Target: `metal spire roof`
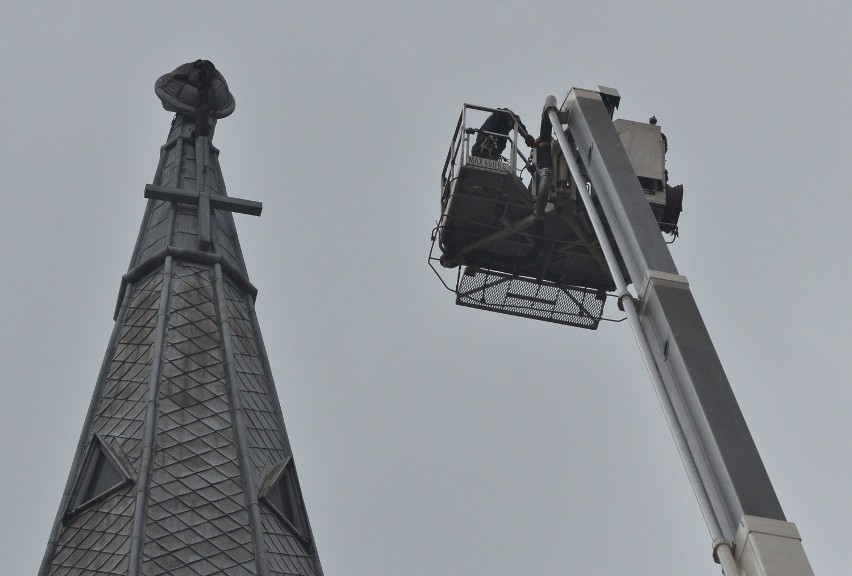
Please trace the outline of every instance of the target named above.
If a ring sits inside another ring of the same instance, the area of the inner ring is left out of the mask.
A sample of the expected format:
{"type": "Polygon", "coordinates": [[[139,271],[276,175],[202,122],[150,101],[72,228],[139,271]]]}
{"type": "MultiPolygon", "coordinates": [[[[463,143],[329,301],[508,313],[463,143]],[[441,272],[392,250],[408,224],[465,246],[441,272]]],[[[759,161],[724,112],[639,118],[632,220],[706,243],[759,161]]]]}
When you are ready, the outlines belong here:
{"type": "Polygon", "coordinates": [[[261,204],[227,197],[215,146],[210,143],[217,119],[231,114],[235,102],[222,75],[207,60],[183,65],[156,81],[156,91],[166,109],[176,112],[152,185],[146,186],[147,205],[129,269],[122,281],[112,334],[39,575],[113,574],[130,576],[179,575],[322,575],[301,492],[291,451],[254,308],[255,289],[249,281],[231,212],[260,213],[261,204]]]}

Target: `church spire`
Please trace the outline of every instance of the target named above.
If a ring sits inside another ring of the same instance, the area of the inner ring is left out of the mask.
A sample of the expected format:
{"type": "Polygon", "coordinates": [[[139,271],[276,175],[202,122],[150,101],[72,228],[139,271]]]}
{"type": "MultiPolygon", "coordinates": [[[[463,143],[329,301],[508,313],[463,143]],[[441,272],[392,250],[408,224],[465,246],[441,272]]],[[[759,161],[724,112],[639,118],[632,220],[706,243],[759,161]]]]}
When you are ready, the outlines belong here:
{"type": "Polygon", "coordinates": [[[260,215],[260,203],[228,197],[212,138],[216,121],[234,111],[234,100],[222,75],[206,60],[184,65],[157,80],[156,91],[165,109],[176,113],[152,183],[144,188],[148,202],[128,272],[122,278],[113,331],[39,575],[110,574],[127,576],[182,575],[318,575],[322,574],[276,392],[254,309],[256,290],[249,280],[231,212],[260,215]]]}

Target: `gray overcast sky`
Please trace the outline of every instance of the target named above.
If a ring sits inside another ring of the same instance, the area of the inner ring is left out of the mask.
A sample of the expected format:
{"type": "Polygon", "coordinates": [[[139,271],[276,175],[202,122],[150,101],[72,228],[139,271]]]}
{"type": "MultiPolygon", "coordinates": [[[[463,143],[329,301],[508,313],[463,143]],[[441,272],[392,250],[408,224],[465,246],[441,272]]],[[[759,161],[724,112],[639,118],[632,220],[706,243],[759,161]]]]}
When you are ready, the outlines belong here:
{"type": "Polygon", "coordinates": [[[685,184],[685,210],[672,254],[691,286],[789,520],[797,523],[816,574],[852,574],[850,421],[852,358],[850,183],[852,8],[848,3],[792,2],[339,2],[333,3],[5,2],[0,27],[1,241],[0,416],[0,554],[6,575],[35,574],[40,563],[112,326],[111,314],[144,209],[143,186],[151,182],[171,118],[153,94],[154,79],[187,61],[208,58],[222,71],[237,99],[236,114],[220,122],[215,137],[230,195],[264,202],[262,218],[237,217],[251,279],[259,289],[258,310],[324,569],[328,575],[720,574],[710,557],[709,538],[626,322],[591,332],[456,307],[426,264],[430,231],[439,215],[439,174],[462,102],[511,107],[532,127],[548,93],[561,99],[570,87],[615,86],[624,97],[618,116],[642,121],[655,114],[668,137],[671,181],[685,184]]]}

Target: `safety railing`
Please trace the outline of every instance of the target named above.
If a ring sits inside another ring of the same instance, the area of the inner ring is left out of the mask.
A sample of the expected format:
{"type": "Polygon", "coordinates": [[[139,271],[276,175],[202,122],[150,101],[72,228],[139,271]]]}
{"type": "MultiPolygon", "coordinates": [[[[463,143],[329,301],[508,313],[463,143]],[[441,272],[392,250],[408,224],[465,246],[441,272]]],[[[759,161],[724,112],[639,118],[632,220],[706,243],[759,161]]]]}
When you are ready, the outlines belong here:
{"type": "Polygon", "coordinates": [[[510,110],[492,108],[470,104],[464,104],[446,157],[441,177],[442,202],[445,202],[451,193],[452,184],[458,176],[462,167],[469,166],[489,170],[504,171],[517,176],[522,169],[534,170],[533,164],[520,152],[518,145],[520,119],[510,110]],[[505,139],[507,146],[498,158],[487,159],[475,156],[471,150],[479,134],[493,139],[495,143],[505,139]],[[485,130],[481,127],[490,114],[504,114],[512,117],[512,125],[507,134],[485,130]],[[484,112],[489,115],[470,113],[475,111],[484,112]]]}

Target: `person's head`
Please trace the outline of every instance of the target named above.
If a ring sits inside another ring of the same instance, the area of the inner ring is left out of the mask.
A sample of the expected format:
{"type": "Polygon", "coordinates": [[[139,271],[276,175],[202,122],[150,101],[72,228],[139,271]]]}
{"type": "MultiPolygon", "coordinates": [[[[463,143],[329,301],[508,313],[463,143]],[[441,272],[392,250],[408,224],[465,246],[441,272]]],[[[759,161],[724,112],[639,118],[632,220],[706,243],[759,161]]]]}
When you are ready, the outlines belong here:
{"type": "Polygon", "coordinates": [[[506,133],[507,131],[515,126],[515,121],[513,115],[509,109],[503,108],[497,108],[499,112],[495,113],[498,122],[498,126],[505,129],[506,133]]]}

